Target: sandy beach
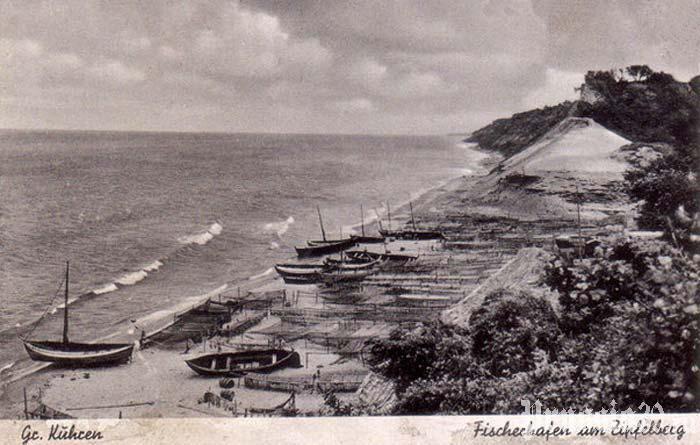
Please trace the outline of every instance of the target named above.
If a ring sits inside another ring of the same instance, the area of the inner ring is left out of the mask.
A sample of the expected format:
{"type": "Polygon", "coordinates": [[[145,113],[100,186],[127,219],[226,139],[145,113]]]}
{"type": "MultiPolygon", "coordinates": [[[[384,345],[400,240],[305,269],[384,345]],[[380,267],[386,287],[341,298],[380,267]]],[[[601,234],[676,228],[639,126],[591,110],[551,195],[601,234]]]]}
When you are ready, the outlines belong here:
{"type": "MultiPolygon", "coordinates": [[[[621,178],[618,165],[609,162],[610,168],[574,169],[576,165],[589,165],[556,148],[575,138],[578,144],[589,144],[599,140],[601,129],[574,122],[575,133],[565,128],[532,150],[499,165],[500,156],[484,154],[477,172],[453,179],[412,200],[413,216],[417,227],[442,230],[447,241],[390,240],[386,245],[364,245],[359,248],[380,253],[384,251],[419,255],[415,264],[381,271],[365,280],[359,289],[341,289],[337,296],[357,295],[351,304],[336,304],[322,285],[286,286],[278,276],[270,275],[231,287],[210,298],[233,302],[265,295],[281,295],[283,300],[272,300],[266,307],[234,313],[228,327],[256,317],[256,323],[237,335],[216,334],[164,344],[154,341],[145,349],[135,351],[130,363],[118,367],[68,370],[49,367],[9,384],[2,395],[2,418],[23,418],[23,392],[26,387],[30,411],[44,405],[73,417],[180,417],[261,415],[290,401],[291,391],[250,388],[243,377],[236,379],[232,401],[222,400],[218,379],[199,376],[187,367],[184,360],[212,351],[231,351],[252,345],[264,347],[282,339],[301,356],[302,367],[278,370],[256,384],[294,389],[294,405],[297,415],[321,415],[324,408],[324,397],[315,385],[317,379],[353,381],[351,391],[336,393],[341,400],[352,402],[377,398],[391,386],[370,373],[361,353],[368,340],[387,336],[399,324],[438,319],[451,323],[465,322],[487,292],[498,287],[530,287],[541,293],[533,284],[555,236],[576,233],[576,204],[569,198],[574,187],[591,197],[621,178]],[[407,307],[397,304],[399,295],[431,295],[447,304],[436,307],[407,307]],[[523,186],[515,175],[535,174],[543,179],[534,190],[523,186]],[[559,168],[562,156],[569,156],[566,169],[559,168]]],[[[602,199],[589,199],[581,208],[585,231],[623,230],[625,208],[615,196],[607,195],[602,199]]],[[[413,224],[407,202],[392,211],[393,228],[413,224]]],[[[364,226],[367,233],[376,231],[376,221],[364,226]]],[[[154,332],[165,328],[154,323],[147,331],[154,332]]],[[[611,152],[600,149],[599,158],[608,157],[611,152]]],[[[386,397],[379,405],[391,403],[386,397]]]]}

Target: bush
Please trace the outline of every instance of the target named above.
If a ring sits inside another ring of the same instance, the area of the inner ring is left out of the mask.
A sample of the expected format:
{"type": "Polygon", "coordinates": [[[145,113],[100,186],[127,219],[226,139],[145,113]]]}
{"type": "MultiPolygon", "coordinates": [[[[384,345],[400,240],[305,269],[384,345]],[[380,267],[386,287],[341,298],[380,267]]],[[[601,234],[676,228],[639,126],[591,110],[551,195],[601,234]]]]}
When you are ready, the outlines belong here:
{"type": "Polygon", "coordinates": [[[699,331],[700,297],[698,290],[700,275],[697,265],[686,258],[682,252],[661,241],[634,242],[619,240],[598,249],[596,258],[571,267],[556,259],[546,268],[546,282],[559,292],[562,311],[560,324],[569,342],[561,348],[559,361],[572,363],[580,371],[577,377],[579,384],[597,389],[598,404],[614,399],[621,404],[637,407],[642,401],[652,405],[657,401],[667,410],[678,411],[697,410],[700,406],[695,397],[698,387],[698,372],[700,345],[699,331]],[[588,345],[593,352],[568,354],[566,349],[575,350],[576,345],[588,345]]]}
{"type": "Polygon", "coordinates": [[[535,352],[540,349],[552,357],[555,352],[559,329],[556,316],[549,303],[542,299],[536,298],[524,293],[516,293],[502,290],[489,295],[470,318],[472,344],[472,355],[481,362],[492,375],[502,377],[516,373],[535,369],[535,352]]]}

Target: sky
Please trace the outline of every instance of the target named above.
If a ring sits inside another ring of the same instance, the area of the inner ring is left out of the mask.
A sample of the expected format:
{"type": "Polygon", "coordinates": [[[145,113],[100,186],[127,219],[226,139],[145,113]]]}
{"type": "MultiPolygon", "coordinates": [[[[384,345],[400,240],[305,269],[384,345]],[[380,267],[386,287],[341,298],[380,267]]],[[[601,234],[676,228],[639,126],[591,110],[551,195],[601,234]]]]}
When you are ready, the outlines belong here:
{"type": "Polygon", "coordinates": [[[334,0],[88,1],[0,0],[0,128],[311,133],[432,134],[471,132],[499,117],[572,98],[586,71],[645,64],[686,81],[700,72],[700,9],[697,0],[429,0],[334,0]]]}

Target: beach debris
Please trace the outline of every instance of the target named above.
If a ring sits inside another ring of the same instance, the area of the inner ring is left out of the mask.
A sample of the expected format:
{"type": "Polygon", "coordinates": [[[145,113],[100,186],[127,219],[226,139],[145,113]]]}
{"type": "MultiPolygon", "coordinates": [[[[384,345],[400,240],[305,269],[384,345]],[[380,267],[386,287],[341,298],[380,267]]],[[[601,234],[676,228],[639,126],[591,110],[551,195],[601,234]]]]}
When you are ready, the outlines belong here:
{"type": "Polygon", "coordinates": [[[225,389],[220,392],[220,396],[221,398],[232,402],[235,396],[235,392],[232,390],[227,390],[225,389]]]}
{"type": "Polygon", "coordinates": [[[236,380],[232,378],[224,378],[219,380],[219,387],[227,389],[235,387],[236,383],[236,380]]]}

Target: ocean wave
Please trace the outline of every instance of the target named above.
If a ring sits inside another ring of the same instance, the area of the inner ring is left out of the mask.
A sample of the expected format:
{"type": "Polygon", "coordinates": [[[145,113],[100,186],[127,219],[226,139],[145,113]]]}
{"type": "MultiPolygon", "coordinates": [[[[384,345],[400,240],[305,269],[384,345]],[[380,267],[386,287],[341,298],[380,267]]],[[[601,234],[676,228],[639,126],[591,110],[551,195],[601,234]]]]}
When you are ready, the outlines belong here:
{"type": "Polygon", "coordinates": [[[116,280],[116,284],[125,286],[132,285],[136,284],[144,279],[148,276],[148,272],[143,269],[135,272],[128,273],[116,280]]]}
{"type": "Polygon", "coordinates": [[[0,374],[10,369],[14,366],[16,362],[14,361],[11,362],[0,367],[0,374]]]}
{"type": "Polygon", "coordinates": [[[182,237],[177,240],[183,244],[191,244],[204,245],[216,236],[222,232],[223,228],[219,223],[213,223],[206,231],[191,235],[187,235],[182,237]]]}
{"type": "Polygon", "coordinates": [[[163,262],[159,260],[157,260],[141,269],[147,272],[151,272],[156,271],[162,266],[163,266],[163,262]]]}
{"type": "Polygon", "coordinates": [[[275,271],[273,267],[270,268],[259,274],[251,276],[247,279],[251,280],[254,280],[262,278],[271,274],[275,271]]]}
{"type": "Polygon", "coordinates": [[[263,228],[264,232],[271,232],[275,233],[280,237],[287,232],[289,228],[295,221],[294,216],[289,216],[285,221],[279,222],[266,223],[263,228]]]}
{"type": "Polygon", "coordinates": [[[118,288],[115,283],[110,283],[106,285],[97,289],[93,290],[94,295],[101,295],[118,290],[118,288]]]}

